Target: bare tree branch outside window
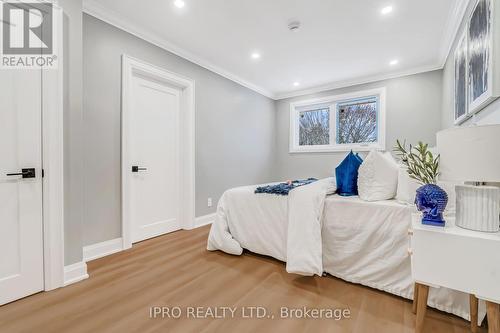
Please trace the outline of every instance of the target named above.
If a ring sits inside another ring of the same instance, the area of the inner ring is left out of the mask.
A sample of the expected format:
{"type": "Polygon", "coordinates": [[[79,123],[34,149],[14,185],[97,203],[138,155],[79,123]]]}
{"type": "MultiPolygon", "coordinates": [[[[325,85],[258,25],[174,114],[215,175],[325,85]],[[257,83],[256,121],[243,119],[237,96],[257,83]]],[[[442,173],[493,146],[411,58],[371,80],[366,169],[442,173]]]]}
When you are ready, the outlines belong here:
{"type": "Polygon", "coordinates": [[[369,99],[369,100],[350,102],[339,104],[337,110],[338,114],[337,133],[337,144],[362,143],[377,142],[377,99],[369,99]]]}
{"type": "Polygon", "coordinates": [[[299,146],[316,145],[328,145],[330,142],[330,136],[329,132],[330,128],[329,124],[330,120],[330,109],[327,108],[300,112],[299,117],[299,146]]]}

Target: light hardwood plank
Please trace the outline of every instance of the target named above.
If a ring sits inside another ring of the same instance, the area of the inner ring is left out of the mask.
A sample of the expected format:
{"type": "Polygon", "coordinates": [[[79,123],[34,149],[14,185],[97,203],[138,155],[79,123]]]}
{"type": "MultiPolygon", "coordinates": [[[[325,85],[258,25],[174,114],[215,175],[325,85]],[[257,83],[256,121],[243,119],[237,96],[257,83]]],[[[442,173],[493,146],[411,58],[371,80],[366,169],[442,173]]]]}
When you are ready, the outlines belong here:
{"type": "Polygon", "coordinates": [[[417,284],[418,288],[417,298],[417,302],[416,325],[416,332],[419,333],[423,333],[424,331],[423,327],[426,313],[427,311],[427,306],[429,287],[425,285],[419,284],[417,284]]]}
{"type": "Polygon", "coordinates": [[[471,294],[472,295],[469,295],[470,308],[471,320],[470,325],[471,323],[471,332],[475,333],[478,332],[478,300],[476,296],[471,294]]]}
{"type": "MultiPolygon", "coordinates": [[[[303,277],[286,273],[284,264],[274,259],[245,252],[240,258],[223,253],[205,251],[209,226],[195,230],[176,232],[134,245],[132,249],[93,261],[88,263],[90,278],[74,285],[54,291],[41,293],[0,307],[0,332],[58,332],[263,332],[382,332],[386,333],[397,332],[409,333],[415,331],[415,317],[412,313],[412,303],[407,300],[376,290],[331,277],[303,277]],[[262,306],[270,313],[275,314],[275,318],[245,319],[238,313],[235,318],[217,319],[165,319],[148,317],[151,306],[207,307],[222,306],[234,307],[262,306]],[[349,309],[351,313],[350,319],[339,320],[323,319],[279,319],[281,306],[293,308],[303,307],[349,309]]],[[[457,317],[429,309],[425,321],[425,332],[469,332],[469,323],[457,317]]]]}
{"type": "Polygon", "coordinates": [[[489,329],[489,333],[500,333],[500,305],[495,303],[490,302],[486,302],[487,306],[487,312],[489,329]]]}

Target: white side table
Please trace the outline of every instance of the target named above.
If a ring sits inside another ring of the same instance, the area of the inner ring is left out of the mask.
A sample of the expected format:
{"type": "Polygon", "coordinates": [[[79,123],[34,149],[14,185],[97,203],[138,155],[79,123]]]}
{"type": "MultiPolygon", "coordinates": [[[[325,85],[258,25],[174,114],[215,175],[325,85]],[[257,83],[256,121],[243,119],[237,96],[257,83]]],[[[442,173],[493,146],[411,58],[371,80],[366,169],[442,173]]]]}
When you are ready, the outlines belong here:
{"type": "Polygon", "coordinates": [[[410,249],[412,268],[412,276],[416,284],[414,309],[417,313],[416,326],[416,332],[422,332],[427,303],[427,299],[429,286],[438,288],[443,287],[460,291],[471,295],[471,327],[474,332],[477,328],[477,299],[486,300],[489,329],[490,333],[500,333],[500,233],[484,233],[467,230],[455,226],[453,218],[446,218],[446,227],[436,227],[421,225],[421,214],[414,214],[412,218],[412,228],[409,232],[410,238],[410,249]]]}

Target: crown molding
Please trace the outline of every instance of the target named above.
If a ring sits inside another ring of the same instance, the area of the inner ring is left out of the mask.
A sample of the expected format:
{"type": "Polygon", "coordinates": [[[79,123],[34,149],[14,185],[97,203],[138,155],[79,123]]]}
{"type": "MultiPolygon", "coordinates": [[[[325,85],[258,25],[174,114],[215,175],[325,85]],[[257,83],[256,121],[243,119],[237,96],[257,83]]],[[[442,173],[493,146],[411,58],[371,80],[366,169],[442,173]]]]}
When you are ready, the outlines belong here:
{"type": "Polygon", "coordinates": [[[441,68],[445,66],[447,59],[451,51],[460,27],[462,21],[470,4],[474,0],[456,0],[455,5],[453,9],[449,14],[446,24],[442,45],[440,51],[440,60],[441,68]]]}
{"type": "Polygon", "coordinates": [[[388,74],[376,75],[367,77],[363,77],[349,80],[339,81],[323,85],[305,89],[292,92],[276,94],[274,99],[279,100],[318,93],[335,89],[340,89],[358,85],[371,83],[379,81],[398,78],[436,70],[440,70],[444,67],[438,64],[438,65],[418,67],[388,74]]]}
{"type": "Polygon", "coordinates": [[[275,94],[275,99],[278,100],[300,96],[309,94],[313,94],[335,89],[339,89],[362,84],[412,75],[431,71],[443,69],[446,63],[448,57],[460,28],[461,23],[466,13],[470,3],[475,0],[456,0],[454,8],[450,13],[447,19],[446,26],[438,61],[433,65],[414,68],[405,70],[390,74],[375,75],[370,77],[364,77],[350,80],[338,81],[328,84],[292,92],[280,93],[275,94]]]}
{"type": "Polygon", "coordinates": [[[117,13],[106,8],[94,0],[83,0],[83,12],[118,28],[148,42],[178,56],[241,85],[271,99],[275,99],[274,94],[268,90],[247,81],[234,74],[227,71],[211,63],[176,45],[153,33],[125,19],[117,13]]]}
{"type": "Polygon", "coordinates": [[[453,45],[461,23],[471,0],[456,0],[454,8],[450,13],[447,19],[445,31],[439,57],[436,64],[403,70],[395,73],[376,75],[334,82],[327,84],[291,92],[278,93],[274,93],[264,88],[249,82],[232,73],[221,68],[182,48],[153,33],[146,29],[125,19],[115,12],[104,7],[95,0],[83,0],[83,12],[118,28],[150,43],[165,50],[226,78],[258,93],[274,100],[278,100],[310,94],[313,94],[329,90],[344,88],[352,86],[417,74],[430,71],[438,70],[443,68],[453,45]]]}

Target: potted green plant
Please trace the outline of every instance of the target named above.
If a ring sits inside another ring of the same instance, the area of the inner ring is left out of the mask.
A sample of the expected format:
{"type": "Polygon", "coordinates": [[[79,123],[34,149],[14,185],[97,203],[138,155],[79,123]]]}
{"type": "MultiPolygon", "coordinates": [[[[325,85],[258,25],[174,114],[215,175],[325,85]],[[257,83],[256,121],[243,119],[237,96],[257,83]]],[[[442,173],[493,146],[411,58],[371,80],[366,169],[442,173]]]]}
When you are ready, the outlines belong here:
{"type": "Polygon", "coordinates": [[[423,214],[422,221],[423,224],[437,226],[444,226],[445,222],[443,218],[443,213],[446,207],[448,201],[448,197],[446,192],[436,184],[439,173],[439,165],[440,155],[434,156],[428,148],[428,145],[421,142],[416,146],[409,145],[408,149],[405,142],[402,143],[397,139],[394,150],[402,162],[407,168],[407,172],[411,178],[419,182],[422,186],[418,188],[416,192],[415,203],[418,209],[423,214]]]}

